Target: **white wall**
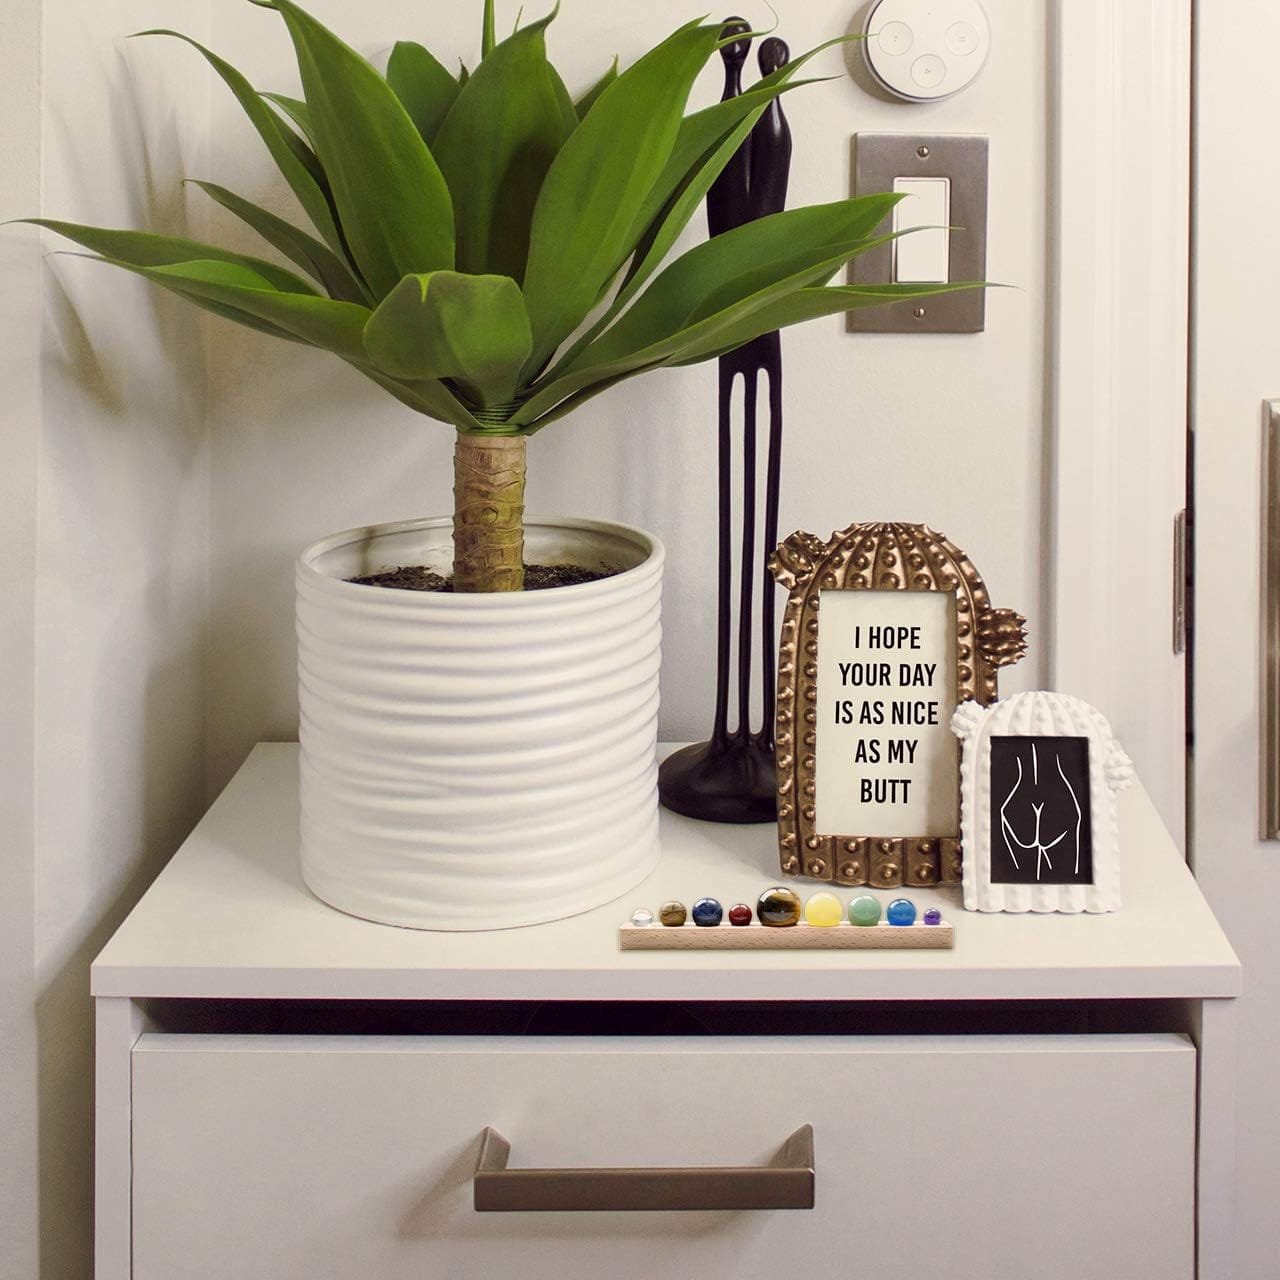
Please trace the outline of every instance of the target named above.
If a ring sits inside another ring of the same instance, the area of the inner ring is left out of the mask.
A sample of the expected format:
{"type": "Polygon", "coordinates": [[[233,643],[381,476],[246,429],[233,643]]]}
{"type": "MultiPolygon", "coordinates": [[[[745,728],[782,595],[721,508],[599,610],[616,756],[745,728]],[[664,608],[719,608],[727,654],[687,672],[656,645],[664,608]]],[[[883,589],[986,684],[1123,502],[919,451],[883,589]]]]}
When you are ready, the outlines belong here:
{"type": "MultiPolygon", "coordinates": [[[[26,429],[40,428],[36,565],[35,910],[33,948],[39,1035],[40,1275],[46,1280],[88,1276],[91,1231],[91,1029],[87,965],[204,808],[204,685],[209,475],[203,432],[204,373],[200,325],[185,307],[119,271],[66,256],[40,260],[28,244],[26,261],[40,269],[44,316],[41,414],[26,429]]],[[[169,50],[122,36],[176,16],[142,0],[44,0],[43,211],[50,216],[179,232],[185,225],[180,177],[197,163],[207,99],[205,85],[174,69],[169,50]]],[[[191,3],[177,17],[199,37],[204,5],[191,3]]]]}
{"type": "Polygon", "coordinates": [[[1237,1236],[1237,1280],[1273,1280],[1280,1271],[1280,1226],[1275,1203],[1280,1177],[1280,1107],[1276,1100],[1276,1063],[1280,1055],[1280,938],[1273,907],[1280,884],[1280,844],[1258,841],[1261,717],[1261,400],[1280,396],[1280,329],[1274,300],[1280,296],[1280,175],[1280,118],[1275,111],[1271,53],[1280,41],[1280,10],[1261,0],[1227,7],[1202,0],[1198,7],[1195,230],[1196,250],[1193,362],[1196,490],[1196,612],[1193,860],[1198,878],[1243,962],[1245,989],[1239,1004],[1237,1236]]]}
{"type": "MultiPolygon", "coordinates": [[[[790,203],[824,202],[849,194],[850,136],[858,130],[979,132],[992,135],[989,277],[1019,286],[990,293],[986,334],[920,337],[848,335],[837,317],[785,334],[786,423],[781,527],[827,533],[856,519],[923,520],[943,530],[972,555],[999,605],[1015,606],[1030,617],[1032,657],[1003,678],[1009,692],[1043,682],[1042,517],[1046,110],[1044,5],[998,0],[989,6],[996,33],[990,65],[974,87],[951,102],[919,107],[873,98],[845,75],[842,54],[831,50],[817,66],[838,79],[791,94],[785,101],[796,139],[790,203]]],[[[452,432],[385,399],[338,362],[213,322],[210,331],[213,473],[210,782],[221,785],[257,739],[295,735],[291,559],[309,540],[348,526],[450,511],[452,432]]],[[[655,530],[668,546],[662,733],[676,739],[704,738],[710,729],[714,668],[715,376],[712,368],[665,372],[622,385],[530,442],[529,509],[619,519],[655,530]]],[[[653,0],[642,7],[566,4],[549,34],[551,52],[573,89],[587,84],[617,51],[628,62],[693,12],[686,0],[653,0]]],[[[478,40],[479,3],[410,11],[392,0],[317,0],[312,11],[371,56],[383,53],[398,36],[423,39],[442,55],[471,59],[478,40]]],[[[248,5],[216,5],[213,43],[258,85],[290,91],[296,84],[287,40],[275,15],[248,5]]],[[[212,177],[241,191],[291,207],[233,100],[219,89],[213,99],[212,177]]],[[[847,29],[855,13],[848,0],[777,0],[781,30],[796,53],[847,29]]],[[[702,104],[719,97],[718,67],[697,91],[702,104]]],[[[764,27],[772,20],[763,3],[742,10],[764,27]]],[[[513,3],[499,6],[505,23],[516,16],[513,3]]]]}
{"type": "MultiPolygon", "coordinates": [[[[91,1054],[87,962],[257,738],[294,734],[291,558],[306,541],[352,524],[448,510],[449,430],[409,414],[333,361],[210,322],[134,280],[75,258],[38,259],[30,236],[8,229],[0,237],[0,261],[15,301],[0,320],[8,417],[0,445],[0,526],[12,536],[0,565],[11,603],[0,615],[0,643],[11,680],[0,692],[5,744],[0,821],[16,852],[0,904],[6,1156],[1,1166],[0,1272],[17,1280],[35,1274],[35,1210],[41,1218],[41,1280],[70,1280],[89,1275],[91,1054]]],[[[925,519],[972,552],[998,604],[1021,608],[1042,635],[1045,94],[1044,6],[990,0],[997,37],[990,67],[974,88],[950,104],[912,108],[872,97],[846,78],[837,51],[824,64],[838,79],[787,99],[796,138],[792,204],[846,195],[850,135],[857,130],[975,131],[992,134],[990,277],[1019,286],[990,295],[986,335],[920,338],[849,336],[834,318],[788,337],[783,531],[802,525],[823,534],[854,519],[925,519]]],[[[0,85],[0,134],[6,165],[3,212],[34,210],[42,156],[44,214],[200,235],[209,211],[181,195],[179,176],[204,176],[289,207],[240,111],[193,51],[165,41],[123,42],[130,30],[171,24],[211,43],[264,87],[294,84],[279,18],[254,6],[199,0],[7,0],[0,21],[7,73],[0,85]],[[36,95],[42,13],[44,85],[36,95]]],[[[714,374],[707,369],[662,374],[621,388],[533,442],[530,507],[617,518],[654,528],[672,551],[668,590],[664,733],[699,737],[710,727],[714,559],[714,374]]],[[[654,0],[641,9],[567,3],[552,45],[574,88],[587,84],[616,51],[627,61],[694,11],[682,0],[654,0]]],[[[473,55],[480,4],[410,11],[392,0],[317,0],[314,11],[371,53],[400,36],[420,36],[447,53],[473,55]]],[[[783,30],[797,51],[846,29],[853,6],[833,0],[778,0],[783,30]]],[[[1044,662],[1035,655],[1005,681],[1009,691],[1039,684],[1044,662]]],[[[747,15],[767,25],[769,10],[756,3],[747,15]]]]}
{"type": "MultiPolygon", "coordinates": [[[[40,266],[35,233],[10,232],[0,235],[0,274],[11,304],[0,308],[0,515],[0,600],[0,671],[0,864],[5,872],[0,903],[0,1132],[4,1135],[0,1165],[0,1275],[22,1278],[34,1275],[37,1261],[37,1032],[35,1015],[33,794],[35,737],[34,730],[35,523],[38,440],[41,418],[40,355],[40,266]]],[[[17,0],[0,8],[0,46],[5,52],[5,74],[0,79],[0,148],[5,179],[0,185],[0,221],[38,209],[40,186],[40,0],[17,0]]]]}

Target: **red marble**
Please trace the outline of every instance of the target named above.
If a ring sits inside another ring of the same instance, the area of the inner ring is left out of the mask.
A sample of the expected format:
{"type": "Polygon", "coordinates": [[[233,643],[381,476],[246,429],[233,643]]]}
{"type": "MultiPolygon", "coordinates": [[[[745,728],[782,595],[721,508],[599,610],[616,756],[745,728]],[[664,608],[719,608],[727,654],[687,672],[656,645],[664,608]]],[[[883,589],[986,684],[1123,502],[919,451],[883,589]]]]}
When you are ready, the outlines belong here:
{"type": "Polygon", "coordinates": [[[744,926],[749,924],[752,918],[751,908],[745,904],[740,903],[731,907],[727,913],[730,924],[736,926],[744,926]]]}

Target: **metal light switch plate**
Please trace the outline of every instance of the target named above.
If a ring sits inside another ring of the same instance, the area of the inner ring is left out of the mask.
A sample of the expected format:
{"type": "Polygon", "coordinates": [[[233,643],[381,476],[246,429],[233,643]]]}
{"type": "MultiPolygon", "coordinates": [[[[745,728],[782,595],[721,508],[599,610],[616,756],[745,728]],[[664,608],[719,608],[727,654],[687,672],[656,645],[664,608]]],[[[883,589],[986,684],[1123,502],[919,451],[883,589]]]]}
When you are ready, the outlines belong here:
{"type": "MultiPolygon", "coordinates": [[[[892,192],[898,178],[944,178],[950,181],[949,281],[979,281],[986,278],[986,256],[988,172],[988,138],[978,135],[937,135],[861,133],[854,137],[854,195],[892,192]]],[[[891,332],[965,333],[985,330],[985,289],[976,289],[849,312],[847,319],[849,332],[891,332]]],[[[890,243],[853,259],[850,270],[850,284],[883,284],[893,280],[894,247],[890,243]]]]}

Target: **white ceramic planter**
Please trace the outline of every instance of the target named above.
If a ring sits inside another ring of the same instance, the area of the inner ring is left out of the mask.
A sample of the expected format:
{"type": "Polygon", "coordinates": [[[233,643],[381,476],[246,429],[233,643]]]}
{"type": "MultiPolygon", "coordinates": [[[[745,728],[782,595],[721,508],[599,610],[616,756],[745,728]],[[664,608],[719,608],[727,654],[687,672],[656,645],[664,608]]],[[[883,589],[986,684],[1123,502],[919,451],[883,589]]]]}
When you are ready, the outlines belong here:
{"type": "Polygon", "coordinates": [[[358,528],[323,539],[302,552],[296,567],[301,757],[301,856],[303,877],[316,896],[350,914],[400,926],[455,930],[505,928],[563,918],[620,897],[647,876],[657,861],[656,737],[663,547],[647,533],[627,526],[582,520],[527,518],[525,559],[540,563],[610,564],[626,571],[601,581],[534,592],[456,595],[358,586],[344,579],[403,564],[425,564],[448,574],[452,553],[450,517],[358,528]]]}

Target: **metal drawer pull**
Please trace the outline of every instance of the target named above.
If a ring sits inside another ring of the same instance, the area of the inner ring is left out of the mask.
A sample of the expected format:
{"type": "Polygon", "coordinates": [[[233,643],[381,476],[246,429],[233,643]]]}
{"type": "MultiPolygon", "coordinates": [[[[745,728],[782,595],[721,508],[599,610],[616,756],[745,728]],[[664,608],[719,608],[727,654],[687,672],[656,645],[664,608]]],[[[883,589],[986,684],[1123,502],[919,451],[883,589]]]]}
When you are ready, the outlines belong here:
{"type": "Polygon", "coordinates": [[[490,1126],[483,1131],[474,1180],[474,1208],[480,1212],[549,1211],[813,1209],[815,1201],[814,1136],[812,1125],[806,1123],[791,1134],[768,1167],[653,1168],[507,1168],[511,1144],[490,1126]]]}

